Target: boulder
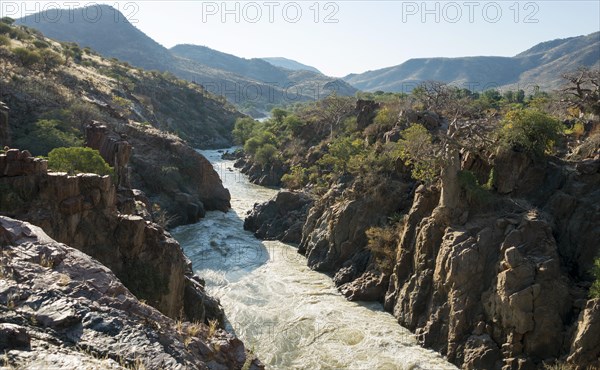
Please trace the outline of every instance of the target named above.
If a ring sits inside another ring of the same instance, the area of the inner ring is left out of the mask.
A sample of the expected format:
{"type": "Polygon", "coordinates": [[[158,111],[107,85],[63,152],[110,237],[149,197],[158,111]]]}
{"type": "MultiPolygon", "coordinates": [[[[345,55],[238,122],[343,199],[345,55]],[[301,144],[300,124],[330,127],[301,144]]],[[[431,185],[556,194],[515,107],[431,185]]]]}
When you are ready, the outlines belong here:
{"type": "Polygon", "coordinates": [[[271,200],[262,204],[256,204],[244,221],[244,229],[253,231],[258,238],[266,240],[278,240],[289,243],[299,243],[302,236],[302,227],[306,219],[309,210],[313,203],[312,198],[305,193],[286,191],[281,191],[271,200]]]}

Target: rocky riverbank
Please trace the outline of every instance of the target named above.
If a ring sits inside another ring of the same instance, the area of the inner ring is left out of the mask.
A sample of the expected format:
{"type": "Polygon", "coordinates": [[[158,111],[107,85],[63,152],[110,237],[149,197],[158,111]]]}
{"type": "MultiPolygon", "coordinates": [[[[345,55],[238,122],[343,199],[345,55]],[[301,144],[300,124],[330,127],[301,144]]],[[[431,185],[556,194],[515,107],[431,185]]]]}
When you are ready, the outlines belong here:
{"type": "MultiPolygon", "coordinates": [[[[567,362],[577,369],[600,366],[600,347],[598,343],[599,299],[588,299],[591,266],[599,252],[600,212],[599,207],[600,169],[599,148],[590,148],[587,141],[584,148],[574,153],[585,153],[569,160],[554,158],[535,160],[520,152],[506,151],[497,155],[492,162],[494,173],[490,198],[475,200],[466,188],[456,187],[456,200],[447,202],[452,185],[411,187],[411,182],[380,184],[367,188],[341,182],[315,201],[308,212],[298,213],[294,207],[276,206],[290,196],[284,191],[270,202],[255,207],[247,222],[259,237],[266,238],[284,234],[266,232],[265,228],[274,220],[288,220],[285,210],[290,209],[295,225],[302,222],[297,215],[306,215],[299,251],[307,256],[307,263],[311,268],[331,274],[341,292],[351,299],[383,301],[386,309],[396,317],[399,323],[414,332],[423,345],[443,353],[449,360],[465,369],[533,369],[556,361],[567,362]],[[386,274],[374,263],[375,257],[367,245],[366,229],[381,222],[377,218],[396,210],[405,213],[400,234],[396,236],[395,261],[390,274],[386,274]]],[[[476,176],[489,174],[490,166],[476,157],[465,153],[457,171],[470,171],[476,176]]]]}
{"type": "MultiPolygon", "coordinates": [[[[110,177],[91,174],[80,174],[72,177],[64,173],[48,172],[46,160],[31,157],[28,152],[12,149],[0,156],[0,207],[2,214],[32,223],[40,227],[53,238],[80,250],[97,259],[115,273],[133,294],[172,318],[180,317],[182,312],[189,319],[203,322],[213,318],[222,321],[223,315],[218,303],[206,295],[200,280],[193,275],[190,263],[175,240],[160,226],[138,215],[119,212],[117,190],[110,177]]],[[[122,199],[129,193],[121,191],[121,203],[135,204],[133,208],[144,209],[143,194],[127,200],[122,199]]]]}
{"type": "Polygon", "coordinates": [[[0,286],[0,348],[3,352],[3,365],[10,368],[55,368],[68,369],[97,368],[126,369],[210,369],[237,368],[260,369],[264,367],[244,347],[243,343],[232,335],[203,323],[175,321],[134,297],[109,269],[84,253],[53,240],[39,228],[30,224],[0,216],[0,271],[2,275],[0,286]]]}

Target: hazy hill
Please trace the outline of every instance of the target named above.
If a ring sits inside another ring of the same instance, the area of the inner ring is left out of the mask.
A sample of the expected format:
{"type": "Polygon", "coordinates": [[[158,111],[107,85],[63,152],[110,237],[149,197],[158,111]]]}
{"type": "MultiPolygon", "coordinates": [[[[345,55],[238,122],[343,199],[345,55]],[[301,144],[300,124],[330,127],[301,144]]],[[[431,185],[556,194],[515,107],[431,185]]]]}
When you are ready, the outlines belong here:
{"type": "Polygon", "coordinates": [[[244,59],[201,46],[189,45],[179,45],[170,50],[164,47],[140,31],[115,9],[106,5],[97,5],[94,10],[99,8],[102,14],[97,22],[90,22],[85,19],[81,10],[75,9],[70,16],[66,10],[59,16],[41,16],[34,14],[20,19],[15,23],[39,30],[49,37],[63,41],[76,42],[82,47],[88,46],[98,51],[104,56],[117,58],[139,67],[171,72],[177,76],[203,85],[212,93],[225,96],[229,101],[244,111],[257,116],[277,105],[287,104],[314,99],[314,91],[318,91],[318,97],[322,97],[334,90],[343,95],[353,95],[357,90],[345,82],[313,72],[307,74],[278,67],[260,59],[244,59]]]}
{"type": "Polygon", "coordinates": [[[448,58],[429,58],[411,59],[399,65],[358,74],[350,74],[343,79],[361,90],[376,91],[408,92],[417,84],[426,80],[437,80],[473,89],[493,88],[498,87],[525,88],[537,85],[544,89],[555,89],[561,86],[561,74],[575,69],[580,66],[600,66],[600,31],[589,35],[556,40],[541,43],[513,57],[495,57],[491,56],[448,58]]]}
{"type": "Polygon", "coordinates": [[[301,63],[287,58],[279,57],[269,57],[265,58],[260,58],[266,61],[275,66],[292,70],[305,70],[314,72],[319,73],[323,73],[316,68],[308,65],[306,65],[301,63]]]}

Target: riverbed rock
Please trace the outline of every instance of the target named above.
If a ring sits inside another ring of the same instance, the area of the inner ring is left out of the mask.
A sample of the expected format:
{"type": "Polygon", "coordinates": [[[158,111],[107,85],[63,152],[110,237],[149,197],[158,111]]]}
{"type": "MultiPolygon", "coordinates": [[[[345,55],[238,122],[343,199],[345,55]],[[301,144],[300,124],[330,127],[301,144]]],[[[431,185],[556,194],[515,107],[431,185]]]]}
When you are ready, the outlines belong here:
{"type": "Polygon", "coordinates": [[[278,240],[288,243],[300,243],[302,235],[302,228],[306,219],[309,210],[313,203],[313,199],[305,193],[286,191],[281,191],[271,200],[262,204],[256,204],[244,221],[244,229],[255,232],[255,236],[260,239],[267,240],[278,240]]]}
{"type": "Polygon", "coordinates": [[[23,222],[0,216],[1,254],[3,277],[0,286],[0,347],[4,353],[4,365],[17,368],[48,368],[75,369],[89,368],[206,369],[242,368],[247,362],[247,368],[260,369],[264,366],[244,349],[244,344],[232,335],[220,330],[213,331],[204,323],[177,322],[135,298],[108,268],[81,252],[53,240],[37,227],[23,222]]]}

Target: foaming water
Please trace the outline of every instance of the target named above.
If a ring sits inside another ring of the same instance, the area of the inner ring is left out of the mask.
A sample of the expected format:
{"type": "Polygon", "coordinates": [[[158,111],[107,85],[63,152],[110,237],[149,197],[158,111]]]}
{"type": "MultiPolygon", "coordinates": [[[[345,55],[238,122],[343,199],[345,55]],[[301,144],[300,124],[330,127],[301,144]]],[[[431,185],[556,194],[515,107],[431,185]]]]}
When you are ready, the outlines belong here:
{"type": "Polygon", "coordinates": [[[178,227],[172,232],[192,261],[195,269],[206,281],[209,292],[220,299],[229,321],[228,328],[242,339],[270,369],[457,369],[435,352],[421,348],[409,331],[401,327],[391,315],[383,311],[381,304],[348,302],[336,289],[329,277],[309,269],[303,256],[298,254],[296,248],[276,241],[260,242],[249,232],[243,231],[243,219],[254,204],[267,201],[278,191],[252,184],[233,165],[233,161],[221,159],[218,151],[202,151],[204,155],[212,162],[232,196],[232,211],[227,213],[211,212],[200,223],[178,227]]]}

